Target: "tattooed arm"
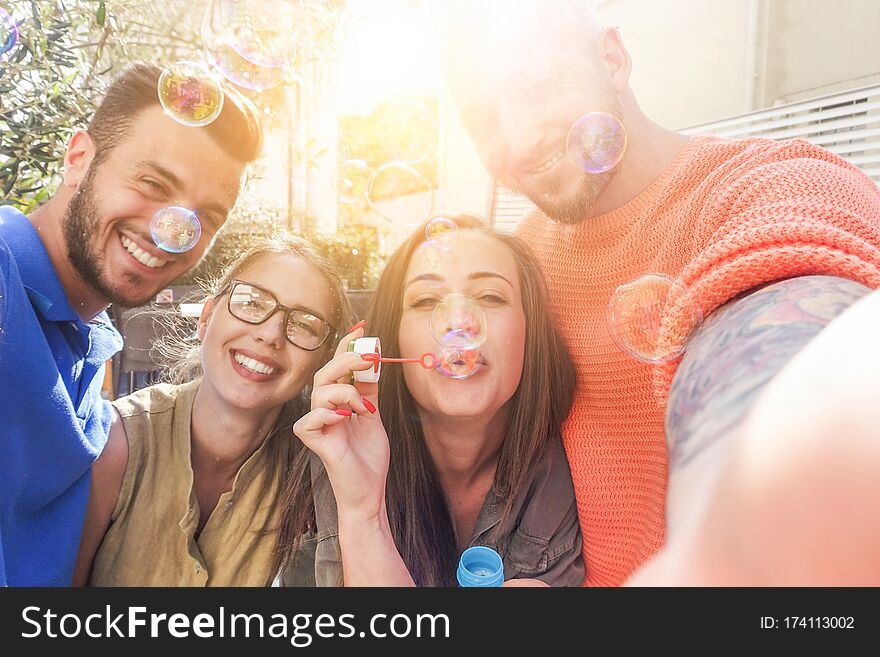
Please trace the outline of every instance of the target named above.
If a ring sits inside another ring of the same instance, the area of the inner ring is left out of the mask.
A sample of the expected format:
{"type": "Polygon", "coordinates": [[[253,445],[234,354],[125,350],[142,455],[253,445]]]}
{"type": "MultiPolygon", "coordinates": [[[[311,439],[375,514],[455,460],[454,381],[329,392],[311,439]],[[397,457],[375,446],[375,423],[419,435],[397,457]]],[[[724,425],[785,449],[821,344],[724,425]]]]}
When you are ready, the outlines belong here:
{"type": "Polygon", "coordinates": [[[666,421],[669,461],[666,548],[631,579],[629,584],[734,584],[738,585],[879,584],[880,576],[880,522],[876,511],[880,500],[880,422],[875,411],[880,404],[880,295],[861,285],[833,277],[813,276],[787,280],[763,288],[718,309],[695,335],[672,383],[666,421]]]}

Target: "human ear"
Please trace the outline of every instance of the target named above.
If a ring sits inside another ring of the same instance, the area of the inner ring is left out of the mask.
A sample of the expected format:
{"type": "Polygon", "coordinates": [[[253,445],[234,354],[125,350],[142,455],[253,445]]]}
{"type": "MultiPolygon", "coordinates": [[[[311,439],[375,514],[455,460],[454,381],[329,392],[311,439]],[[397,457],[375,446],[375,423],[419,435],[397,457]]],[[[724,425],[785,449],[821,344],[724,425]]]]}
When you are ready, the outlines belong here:
{"type": "Polygon", "coordinates": [[[198,322],[196,334],[199,340],[203,342],[209,320],[213,312],[215,299],[212,297],[205,300],[198,322]]]}
{"type": "Polygon", "coordinates": [[[68,143],[64,159],[63,184],[69,187],[75,188],[84,180],[93,161],[96,151],[96,145],[90,134],[84,130],[76,130],[68,143]]]}
{"type": "Polygon", "coordinates": [[[604,27],[601,31],[599,37],[599,50],[601,58],[605,62],[611,82],[612,88],[616,93],[620,94],[627,88],[632,67],[631,58],[622,41],[617,27],[604,27]]]}

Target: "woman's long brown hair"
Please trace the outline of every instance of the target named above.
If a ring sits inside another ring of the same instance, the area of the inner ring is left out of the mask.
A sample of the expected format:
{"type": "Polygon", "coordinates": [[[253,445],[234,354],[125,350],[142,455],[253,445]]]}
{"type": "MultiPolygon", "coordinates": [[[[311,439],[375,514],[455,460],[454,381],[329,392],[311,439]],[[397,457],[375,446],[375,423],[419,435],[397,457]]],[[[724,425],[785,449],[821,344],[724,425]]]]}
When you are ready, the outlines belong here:
{"type": "MultiPolygon", "coordinates": [[[[492,237],[512,254],[518,273],[526,325],[524,362],[521,381],[511,400],[506,435],[502,445],[494,479],[495,494],[504,499],[501,518],[509,517],[516,493],[528,483],[529,468],[538,462],[551,440],[558,436],[571,405],[576,381],[574,368],[564,343],[553,327],[546,285],[534,256],[521,239],[488,228],[477,218],[463,216],[452,218],[460,230],[478,230],[492,237]]],[[[459,553],[448,503],[425,443],[417,406],[405,383],[401,368],[384,368],[379,393],[379,408],[391,447],[390,469],[386,485],[386,500],[391,528],[397,547],[418,586],[454,586],[459,553]]],[[[426,239],[424,226],[415,230],[412,236],[392,255],[382,274],[367,317],[367,334],[380,338],[386,356],[399,358],[398,333],[402,313],[404,280],[413,255],[426,239]]],[[[298,535],[313,527],[314,517],[309,482],[289,478],[294,489],[288,490],[282,507],[289,522],[282,546],[295,551],[298,535]]]]}

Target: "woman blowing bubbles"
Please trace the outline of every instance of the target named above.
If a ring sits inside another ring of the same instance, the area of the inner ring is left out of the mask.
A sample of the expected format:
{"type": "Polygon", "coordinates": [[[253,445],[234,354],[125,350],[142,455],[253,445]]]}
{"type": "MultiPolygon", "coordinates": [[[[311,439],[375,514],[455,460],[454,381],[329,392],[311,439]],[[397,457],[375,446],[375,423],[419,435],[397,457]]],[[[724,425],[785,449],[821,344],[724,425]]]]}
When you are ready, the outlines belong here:
{"type": "MultiPolygon", "coordinates": [[[[430,324],[436,308],[452,298],[473,300],[485,320],[485,335],[473,362],[446,362],[430,370],[413,363],[384,365],[380,383],[349,383],[351,372],[371,369],[375,363],[347,350],[350,335],[340,342],[334,358],[315,375],[311,411],[296,423],[293,430],[321,460],[313,459],[312,482],[290,480],[286,497],[287,513],[281,541],[291,549],[281,581],[289,585],[453,586],[459,554],[471,545],[488,545],[503,556],[505,579],[542,585],[580,585],[584,576],[578,515],[568,466],[558,431],[568,411],[575,383],[570,357],[551,324],[543,280],[529,252],[518,239],[486,229],[475,219],[459,218],[455,229],[435,245],[419,230],[391,257],[378,286],[367,323],[369,335],[379,337],[386,356],[416,358],[431,352],[444,359],[430,324]],[[294,539],[312,530],[308,540],[294,539]]],[[[449,328],[467,333],[475,319],[460,311],[449,328]]]]}

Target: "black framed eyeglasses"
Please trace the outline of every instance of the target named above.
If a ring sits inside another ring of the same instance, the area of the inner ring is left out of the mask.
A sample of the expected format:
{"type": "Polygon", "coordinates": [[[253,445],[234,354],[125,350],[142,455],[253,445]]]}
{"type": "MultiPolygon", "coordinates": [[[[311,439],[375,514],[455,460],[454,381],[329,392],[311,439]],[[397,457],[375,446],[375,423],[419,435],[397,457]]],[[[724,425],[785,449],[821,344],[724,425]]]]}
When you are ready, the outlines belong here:
{"type": "Polygon", "coordinates": [[[232,316],[246,323],[257,325],[265,322],[280,310],[285,314],[285,337],[291,344],[308,351],[315,351],[321,347],[334,330],[330,324],[307,309],[296,307],[291,308],[280,304],[275,296],[270,291],[249,282],[234,279],[225,290],[229,292],[228,309],[232,316]]]}

